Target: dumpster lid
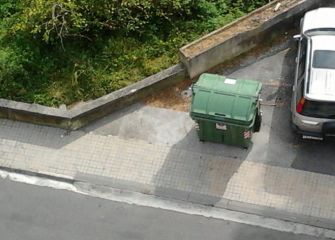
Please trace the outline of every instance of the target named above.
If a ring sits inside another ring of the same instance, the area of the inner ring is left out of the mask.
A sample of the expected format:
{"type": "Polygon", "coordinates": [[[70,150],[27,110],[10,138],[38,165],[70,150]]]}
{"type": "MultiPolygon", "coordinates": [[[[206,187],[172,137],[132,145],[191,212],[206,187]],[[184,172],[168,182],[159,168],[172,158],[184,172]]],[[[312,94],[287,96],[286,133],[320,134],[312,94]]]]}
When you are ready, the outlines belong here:
{"type": "Polygon", "coordinates": [[[197,82],[193,86],[193,97],[191,111],[191,116],[196,116],[210,118],[225,121],[237,121],[243,124],[248,124],[253,120],[260,91],[262,84],[259,82],[251,80],[242,80],[232,79],[217,75],[211,74],[202,74],[197,82]]]}

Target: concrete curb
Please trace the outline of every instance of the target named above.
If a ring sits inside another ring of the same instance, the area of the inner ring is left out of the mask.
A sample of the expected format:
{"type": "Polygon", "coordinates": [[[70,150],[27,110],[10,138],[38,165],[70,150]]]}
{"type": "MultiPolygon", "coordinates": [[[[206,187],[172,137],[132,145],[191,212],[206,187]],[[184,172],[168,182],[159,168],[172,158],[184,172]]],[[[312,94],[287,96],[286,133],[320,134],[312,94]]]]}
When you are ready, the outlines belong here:
{"type": "Polygon", "coordinates": [[[335,220],[318,218],[311,216],[294,213],[272,207],[265,206],[217,197],[199,193],[191,192],[165,187],[149,185],[150,184],[141,184],[131,181],[122,181],[118,179],[114,179],[107,177],[96,176],[90,174],[78,173],[75,177],[75,182],[82,182],[92,184],[96,186],[99,186],[139,193],[174,200],[189,202],[197,204],[230,210],[240,212],[257,215],[265,217],[304,224],[317,227],[333,230],[335,230],[335,220]]]}
{"type": "Polygon", "coordinates": [[[252,214],[277,219],[293,222],[300,223],[311,226],[323,228],[331,230],[335,230],[335,221],[330,219],[319,218],[312,216],[298,214],[271,207],[268,207],[249,203],[241,202],[234,200],[221,199],[224,201],[219,203],[214,207],[223,208],[229,210],[252,214]]]}
{"type": "Polygon", "coordinates": [[[75,180],[69,176],[60,175],[52,173],[44,172],[37,172],[26,170],[21,169],[17,169],[6,167],[0,166],[0,170],[7,172],[14,173],[31,176],[48,179],[57,181],[64,182],[72,184],[76,181],[75,180]]]}
{"type": "Polygon", "coordinates": [[[181,48],[179,52],[181,61],[186,67],[190,78],[193,78],[206,71],[224,62],[232,59],[255,48],[259,45],[272,40],[281,33],[291,30],[293,26],[297,24],[305,12],[314,8],[321,6],[326,6],[330,4],[331,0],[326,0],[322,1],[318,0],[303,0],[293,5],[287,10],[262,23],[257,27],[240,33],[220,42],[215,38],[217,34],[225,31],[233,27],[240,22],[248,18],[252,19],[256,13],[262,12],[265,9],[270,8],[274,8],[278,1],[274,1],[235,21],[181,48]],[[211,41],[216,43],[206,48],[195,48],[200,43],[209,39],[214,39],[211,41]],[[188,49],[193,47],[195,49],[192,53],[188,53],[188,49]]]}
{"type": "Polygon", "coordinates": [[[15,120],[61,128],[71,130],[75,130],[80,128],[115,111],[128,106],[141,100],[157,91],[176,84],[186,78],[186,71],[181,63],[169,68],[147,78],[141,81],[109,94],[81,105],[69,110],[65,109],[60,109],[48,107],[36,104],[30,104],[3,99],[0,99],[0,117],[15,120]]]}

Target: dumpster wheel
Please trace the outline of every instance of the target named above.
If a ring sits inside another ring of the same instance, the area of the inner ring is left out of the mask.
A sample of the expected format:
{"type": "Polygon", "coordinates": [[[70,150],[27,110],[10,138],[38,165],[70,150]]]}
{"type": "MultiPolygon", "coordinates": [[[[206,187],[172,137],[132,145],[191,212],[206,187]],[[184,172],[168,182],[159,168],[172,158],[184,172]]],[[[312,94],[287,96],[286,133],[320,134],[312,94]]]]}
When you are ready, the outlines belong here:
{"type": "Polygon", "coordinates": [[[254,128],[254,132],[259,132],[261,128],[262,117],[262,113],[260,111],[256,116],[254,128]]]}

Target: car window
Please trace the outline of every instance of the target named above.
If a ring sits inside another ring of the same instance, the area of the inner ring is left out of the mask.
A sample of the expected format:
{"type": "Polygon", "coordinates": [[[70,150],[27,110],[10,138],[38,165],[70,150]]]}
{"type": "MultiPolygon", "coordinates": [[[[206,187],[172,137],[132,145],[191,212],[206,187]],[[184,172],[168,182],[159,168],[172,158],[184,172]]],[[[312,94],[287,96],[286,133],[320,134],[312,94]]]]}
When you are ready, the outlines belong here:
{"type": "Polygon", "coordinates": [[[335,51],[325,50],[315,50],[313,56],[313,68],[334,69],[335,69],[335,51]]]}
{"type": "Polygon", "coordinates": [[[298,61],[297,72],[297,77],[296,98],[296,102],[299,102],[302,97],[303,97],[305,81],[304,80],[305,73],[306,67],[307,47],[307,39],[303,37],[299,43],[298,61]]]}
{"type": "Polygon", "coordinates": [[[307,46],[307,39],[303,37],[300,43],[299,55],[298,62],[298,79],[300,79],[303,75],[304,77],[306,64],[307,46]]]}

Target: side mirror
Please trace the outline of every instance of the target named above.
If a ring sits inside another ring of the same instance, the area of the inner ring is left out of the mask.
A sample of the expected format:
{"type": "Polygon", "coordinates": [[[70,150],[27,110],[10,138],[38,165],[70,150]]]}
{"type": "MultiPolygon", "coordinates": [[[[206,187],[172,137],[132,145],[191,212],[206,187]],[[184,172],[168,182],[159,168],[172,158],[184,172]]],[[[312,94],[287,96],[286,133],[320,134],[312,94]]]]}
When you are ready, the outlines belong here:
{"type": "Polygon", "coordinates": [[[301,34],[296,34],[298,35],[294,35],[293,38],[294,40],[299,41],[301,40],[302,36],[301,34]]]}

